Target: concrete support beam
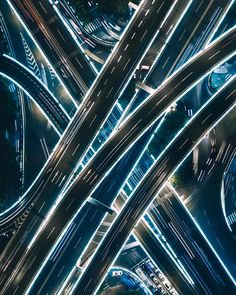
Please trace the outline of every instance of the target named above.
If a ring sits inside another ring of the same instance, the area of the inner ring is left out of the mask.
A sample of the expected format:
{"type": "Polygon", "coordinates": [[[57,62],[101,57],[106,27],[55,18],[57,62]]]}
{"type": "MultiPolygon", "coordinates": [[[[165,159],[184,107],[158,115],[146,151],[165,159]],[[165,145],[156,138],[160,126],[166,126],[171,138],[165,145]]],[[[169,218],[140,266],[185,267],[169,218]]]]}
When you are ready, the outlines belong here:
{"type": "Polygon", "coordinates": [[[88,202],[91,204],[104,211],[106,211],[110,214],[113,214],[114,210],[110,208],[110,207],[99,201],[94,198],[90,197],[89,197],[87,201],[88,202]]]}
{"type": "Polygon", "coordinates": [[[96,61],[101,64],[103,64],[106,62],[104,60],[96,55],[90,51],[89,50],[85,50],[85,54],[87,54],[87,56],[88,56],[92,59],[96,61]]]}
{"type": "Polygon", "coordinates": [[[139,6],[130,1],[128,4],[129,8],[136,10],[137,10],[139,6]]]}
{"type": "Polygon", "coordinates": [[[145,91],[150,94],[153,94],[155,90],[156,89],[154,89],[147,85],[139,81],[137,82],[136,83],[137,88],[139,88],[145,91]]]}

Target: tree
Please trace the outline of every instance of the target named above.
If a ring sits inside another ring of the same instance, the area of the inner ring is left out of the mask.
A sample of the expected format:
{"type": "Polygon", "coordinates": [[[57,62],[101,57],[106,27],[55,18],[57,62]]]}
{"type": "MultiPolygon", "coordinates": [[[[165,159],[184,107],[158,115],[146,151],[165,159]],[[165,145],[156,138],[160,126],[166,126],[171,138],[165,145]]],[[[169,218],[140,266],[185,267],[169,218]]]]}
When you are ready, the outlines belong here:
{"type": "Polygon", "coordinates": [[[159,153],[160,153],[163,148],[167,146],[168,143],[172,140],[179,129],[184,126],[185,123],[187,118],[185,113],[181,110],[176,110],[176,111],[168,113],[165,118],[164,121],[158,131],[157,131],[153,140],[149,147],[149,152],[154,155],[155,158],[159,153]]]}
{"type": "Polygon", "coordinates": [[[78,16],[79,20],[85,24],[86,24],[91,21],[92,21],[92,17],[90,13],[88,4],[83,2],[84,1],[78,0],[71,0],[71,3],[75,10],[76,15],[78,16]]]}

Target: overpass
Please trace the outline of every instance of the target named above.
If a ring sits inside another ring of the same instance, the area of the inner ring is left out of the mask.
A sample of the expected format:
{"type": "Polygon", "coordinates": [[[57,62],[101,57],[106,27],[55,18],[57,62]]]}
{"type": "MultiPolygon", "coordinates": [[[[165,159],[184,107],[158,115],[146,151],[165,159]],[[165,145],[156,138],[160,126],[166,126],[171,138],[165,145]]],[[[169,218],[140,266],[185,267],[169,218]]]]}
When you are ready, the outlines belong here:
{"type": "MultiPolygon", "coordinates": [[[[200,21],[195,21],[196,16],[194,19],[195,22],[191,22],[191,27],[186,25],[186,21],[181,22],[168,44],[165,38],[162,37],[166,35],[166,37],[168,40],[172,32],[168,28],[172,26],[173,22],[179,21],[178,17],[178,10],[183,11],[187,4],[187,1],[183,1],[179,6],[175,7],[175,12],[172,17],[168,18],[161,29],[161,36],[157,36],[155,43],[155,49],[156,51],[168,54],[169,51],[173,52],[169,49],[173,47],[175,48],[174,54],[179,58],[178,53],[185,47],[192,42],[193,42],[192,38],[184,36],[188,39],[181,38],[178,42],[178,49],[176,46],[176,40],[178,39],[178,35],[181,35],[189,30],[195,32],[193,35],[196,36],[196,40],[201,34],[202,25],[200,25],[200,21]],[[165,32],[168,32],[167,36],[165,32]],[[196,32],[196,27],[198,29],[196,32]]],[[[208,22],[212,15],[217,15],[217,17],[212,28],[216,27],[220,19],[222,19],[226,12],[229,6],[229,2],[225,1],[219,2],[213,2],[206,5],[205,3],[202,4],[200,0],[193,3],[190,7],[190,14],[192,15],[200,4],[202,11],[206,10],[208,13],[201,17],[201,21],[204,23],[208,22]],[[216,13],[218,8],[220,11],[219,15],[216,13]]],[[[17,225],[19,223],[16,217],[14,222],[13,216],[9,217],[7,212],[0,220],[0,224],[4,224],[4,220],[8,219],[8,226],[0,226],[0,232],[7,231],[10,227],[14,227],[13,222],[17,225]]],[[[170,67],[168,63],[165,67],[165,70],[170,67]]],[[[160,59],[169,59],[169,57],[164,57],[160,59]]],[[[21,221],[19,222],[22,223],[21,218],[17,218],[21,221]]],[[[149,48],[152,50],[153,45],[149,48]]],[[[15,216],[20,216],[20,213],[15,216]]],[[[152,71],[153,67],[149,70],[152,71]]],[[[209,34],[205,34],[206,36],[209,34]]],[[[22,212],[22,210],[19,211],[22,212]]]]}
{"type": "MultiPolygon", "coordinates": [[[[101,74],[96,80],[86,97],[83,105],[77,112],[72,123],[69,127],[45,166],[36,179],[18,203],[17,210],[10,208],[6,214],[2,215],[0,228],[4,230],[14,220],[22,214],[25,209],[37,195],[37,187],[43,180],[43,176],[48,179],[47,170],[52,170],[52,166],[59,161],[58,165],[60,172],[64,174],[63,182],[67,183],[72,172],[76,169],[77,163],[81,160],[86,150],[102,124],[109,114],[117,98],[122,91],[127,81],[132,75],[138,63],[145,53],[166,17],[168,13],[173,7],[163,3],[161,9],[157,8],[161,0],[156,1],[155,5],[152,5],[150,0],[144,0],[142,4],[130,23],[116,47],[105,65],[101,74]],[[143,34],[143,30],[147,29],[152,23],[152,30],[149,30],[140,43],[140,40],[143,34]],[[122,80],[117,80],[116,75],[119,70],[123,72],[122,80]],[[153,13],[145,15],[147,8],[151,5],[153,13]],[[161,17],[156,20],[155,13],[156,8],[161,17]],[[120,52],[126,51],[126,55],[120,60],[120,52]],[[137,31],[137,24],[141,23],[140,30],[137,31]],[[4,216],[8,213],[7,220],[4,216]],[[80,144],[76,141],[80,138],[80,144]],[[69,165],[65,162],[69,159],[69,165]],[[137,43],[141,46],[137,48],[137,43]],[[106,104],[103,104],[104,100],[106,100],[106,104]],[[63,170],[66,165],[66,171],[63,170]],[[113,86],[114,79],[116,81],[113,86]],[[58,156],[63,154],[63,157],[58,156]],[[104,91],[101,95],[102,89],[104,91]],[[27,201],[25,197],[27,194],[27,201]]],[[[50,190],[51,200],[49,209],[62,189],[52,183],[54,187],[50,190]]],[[[18,0],[15,4],[27,16],[29,16],[29,11],[18,0]]],[[[76,87],[76,83],[71,75],[70,81],[76,87]]],[[[169,17],[170,19],[175,16],[174,11],[169,17]]],[[[52,11],[44,17],[50,17],[52,11]]],[[[40,25],[36,32],[40,32],[41,26],[40,25]]],[[[26,17],[27,21],[31,18],[26,17]]],[[[50,5],[49,11],[52,10],[50,5]]]]}
{"type": "MultiPolygon", "coordinates": [[[[161,116],[165,109],[177,99],[195,83],[225,59],[234,53],[236,42],[236,32],[234,28],[213,43],[184,66],[174,75],[166,81],[166,83],[139,108],[133,116],[132,116],[123,124],[119,130],[107,143],[79,176],[72,187],[68,191],[62,202],[56,207],[54,213],[47,220],[47,226],[34,238],[32,243],[28,244],[32,236],[24,235],[25,229],[23,230],[27,223],[24,223],[15,237],[20,233],[19,238],[14,240],[2,255],[2,267],[4,264],[4,260],[10,262],[7,267],[11,272],[11,262],[15,261],[12,265],[16,266],[16,259],[24,253],[23,246],[27,244],[29,249],[27,254],[24,258],[24,264],[27,268],[31,254],[37,249],[38,254],[34,263],[36,269],[41,265],[42,261],[57,238],[62,232],[62,229],[66,230],[66,225],[73,220],[72,216],[76,216],[78,210],[92,190],[105,176],[107,172],[133,143],[157,118],[161,116]],[[18,249],[18,254],[14,258],[6,259],[12,255],[6,253],[19,242],[21,245],[18,249]],[[47,236],[53,230],[53,235],[47,236]],[[147,115],[143,117],[144,110],[147,115]],[[20,241],[22,236],[24,236],[24,240],[20,241]],[[78,186],[80,190],[78,193],[78,186]]],[[[22,281],[22,288],[25,288],[33,274],[32,268],[30,273],[26,272],[27,274],[22,281]]],[[[37,202],[36,211],[46,204],[44,200],[43,203],[37,202]]],[[[11,277],[12,285],[10,282],[10,290],[14,290],[14,281],[11,277]]],[[[2,281],[2,287],[4,282],[10,276],[6,276],[2,281]]],[[[52,176],[57,178],[56,170],[52,176]]],[[[38,219],[35,215],[33,219],[38,219]]]]}
{"type": "MultiPolygon", "coordinates": [[[[157,34],[164,21],[169,17],[173,17],[174,13],[173,8],[176,1],[171,1],[172,7],[169,1],[158,0],[154,1],[147,0],[142,2],[140,8],[134,16],[132,21],[124,33],[120,41],[113,51],[103,70],[91,88],[86,97],[83,106],[79,109],[73,120],[60,140],[51,156],[41,172],[32,184],[25,194],[27,199],[21,198],[17,212],[13,212],[9,218],[4,221],[4,227],[12,216],[13,218],[33,202],[34,208],[28,216],[23,224],[6,250],[11,252],[11,249],[18,249],[19,258],[23,254],[32,239],[46,216],[53,206],[56,206],[55,200],[59,195],[59,200],[62,195],[60,193],[71,179],[71,174],[77,166],[77,164],[82,158],[93,137],[96,135],[97,131],[109,113],[117,98],[134,72],[140,60],[148,49],[150,44],[157,34]],[[122,51],[127,54],[121,56],[122,51]],[[120,72],[124,73],[120,78],[120,72]],[[19,243],[19,247],[14,247],[19,243]],[[102,103],[106,100],[106,104],[102,103]],[[173,13],[169,14],[171,10],[173,13]],[[78,144],[78,137],[80,141],[78,144]]],[[[7,257],[12,257],[13,260],[17,258],[15,250],[7,257]]],[[[26,13],[26,8],[22,11],[26,13]]],[[[32,15],[36,12],[33,10],[32,15]]],[[[20,5],[18,1],[14,1],[20,5]]]]}
{"type": "MultiPolygon", "coordinates": [[[[171,175],[175,170],[197,145],[205,135],[211,129],[231,110],[235,107],[236,99],[236,79],[234,78],[224,89],[212,97],[212,98],[190,121],[185,128],[182,129],[175,138],[162,153],[149,171],[143,179],[126,204],[122,211],[118,216],[99,247],[90,263],[86,269],[73,292],[75,294],[79,293],[80,295],[87,294],[93,294],[100,284],[102,279],[114,261],[131,232],[155,196],[160,190],[171,175]],[[92,275],[96,272],[96,276],[92,275]]],[[[225,292],[229,294],[233,293],[235,289],[235,283],[232,277],[229,277],[222,265],[218,271],[222,280],[218,284],[214,294],[221,294],[225,292]]]]}
{"type": "Polygon", "coordinates": [[[96,78],[96,73],[88,60],[85,56],[81,46],[77,43],[60,18],[55,11],[52,5],[49,1],[44,1],[42,6],[40,1],[32,0],[25,1],[13,0],[8,0],[8,2],[20,18],[22,22],[26,27],[38,46],[42,51],[74,99],[78,102],[80,102],[85,94],[96,78]]]}
{"type": "Polygon", "coordinates": [[[58,134],[61,135],[64,131],[70,121],[70,118],[63,108],[59,102],[54,96],[40,80],[29,70],[24,66],[18,62],[14,59],[8,56],[0,56],[0,74],[6,77],[18,85],[39,107],[48,119],[58,134]]]}

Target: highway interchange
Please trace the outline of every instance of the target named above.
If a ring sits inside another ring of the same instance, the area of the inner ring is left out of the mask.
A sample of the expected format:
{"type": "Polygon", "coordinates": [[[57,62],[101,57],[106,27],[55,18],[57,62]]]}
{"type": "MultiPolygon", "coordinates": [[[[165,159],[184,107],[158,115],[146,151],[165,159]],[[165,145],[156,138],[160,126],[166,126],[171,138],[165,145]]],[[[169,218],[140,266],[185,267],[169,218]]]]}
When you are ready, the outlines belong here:
{"type": "Polygon", "coordinates": [[[18,10],[37,43],[40,44],[43,51],[50,61],[54,68],[59,74],[69,91],[78,102],[80,101],[88,89],[92,84],[96,76],[95,72],[82,52],[67,30],[65,30],[64,26],[59,17],[56,15],[52,6],[48,1],[43,1],[43,5],[40,1],[19,1],[10,1],[16,10],[18,10]]]}
{"type": "MultiPolygon", "coordinates": [[[[163,185],[175,168],[209,129],[228,111],[235,105],[235,89],[236,81],[235,79],[206,106],[191,122],[160,157],[135,191],[123,209],[121,214],[119,214],[103,241],[99,247],[91,262],[86,269],[76,287],[79,294],[92,294],[97,288],[100,282],[100,277],[104,275],[114,260],[136,223],[142,215],[153,198],[163,185]],[[93,276],[96,272],[96,277],[93,276]]],[[[234,284],[228,279],[227,285],[224,283],[218,284],[218,290],[214,291],[221,295],[224,290],[230,294],[234,289],[234,284]]]]}
{"type": "Polygon", "coordinates": [[[13,59],[6,56],[0,56],[0,72],[5,76],[12,80],[16,83],[21,86],[23,90],[38,104],[49,119],[56,131],[60,134],[65,130],[70,120],[70,118],[64,110],[58,101],[44,85],[40,80],[35,77],[35,75],[13,59]]]}
{"type": "MultiPolygon", "coordinates": [[[[220,17],[222,18],[226,10],[229,5],[228,1],[211,1],[208,6],[200,0],[193,3],[190,7],[189,12],[196,22],[191,22],[191,28],[187,22],[189,17],[185,17],[183,23],[181,22],[165,47],[166,40],[175,28],[171,25],[173,21],[177,22],[179,13],[179,11],[184,10],[189,1],[183,1],[177,4],[174,11],[177,11],[169,17],[163,25],[161,30],[161,34],[158,34],[154,43],[150,48],[150,51],[153,51],[153,46],[155,46],[155,50],[159,51],[160,49],[161,54],[157,62],[160,61],[160,63],[154,63],[156,64],[151,70],[146,83],[153,83],[153,74],[160,75],[166,71],[170,71],[171,63],[164,62],[164,65],[161,64],[161,61],[169,59],[170,50],[177,59],[181,58],[183,50],[181,49],[190,46],[191,41],[193,45],[194,39],[198,40],[198,36],[202,40],[201,33],[205,23],[207,23],[209,18],[214,18],[213,24],[211,24],[211,29],[213,30],[219,21],[220,17]],[[197,15],[198,11],[200,13],[205,10],[206,11],[201,18],[201,20],[198,20],[197,15]],[[178,48],[176,45],[176,39],[180,35],[185,35],[178,42],[178,48]],[[161,67],[163,70],[156,73],[155,69],[161,67]],[[164,49],[160,48],[164,44],[164,49]],[[190,34],[190,32],[194,32],[194,34],[190,34]]],[[[18,204],[18,210],[14,209],[12,215],[8,214],[7,219],[2,216],[0,221],[1,229],[5,230],[11,226],[16,218],[22,214],[22,206],[24,208],[24,203],[27,198],[23,199],[22,203],[18,204]]],[[[202,48],[204,44],[202,41],[198,43],[198,51],[202,48]]],[[[166,76],[156,78],[163,81],[166,76]]],[[[39,104],[44,106],[44,102],[42,99],[39,104]]],[[[88,62],[86,70],[89,70],[90,66],[88,62]]],[[[209,24],[206,29],[210,34],[209,24]]],[[[143,98],[138,96],[136,99],[138,101],[143,98]]],[[[71,38],[69,42],[73,44],[74,40],[71,38]]],[[[207,38],[208,34],[204,34],[205,38],[207,38]]],[[[70,81],[72,81],[74,77],[70,77],[70,81]]],[[[157,82],[154,86],[158,86],[157,82]]],[[[195,47],[195,53],[197,50],[195,47]]]]}
{"type": "MultiPolygon", "coordinates": [[[[165,59],[165,53],[169,55],[170,48],[175,47],[174,53],[177,54],[178,60],[181,56],[182,52],[182,47],[186,47],[190,45],[190,41],[192,41],[193,37],[186,35],[188,30],[192,29],[195,32],[194,37],[196,38],[201,31],[201,27],[200,23],[206,22],[208,18],[216,14],[217,14],[219,18],[223,16],[224,12],[229,5],[228,1],[218,3],[217,1],[211,2],[207,7],[208,14],[204,14],[204,15],[199,22],[191,22],[191,28],[187,27],[185,23],[178,27],[176,32],[170,40],[168,46],[165,46],[166,40],[173,30],[174,26],[171,25],[173,21],[177,22],[181,10],[184,10],[189,1],[184,1],[177,3],[179,5],[175,5],[176,10],[170,13],[170,17],[166,20],[161,29],[161,32],[157,36],[155,42],[155,50],[159,51],[162,53],[159,60],[161,61],[165,59]],[[182,31],[186,32],[185,35],[185,38],[181,38],[181,42],[178,42],[178,48],[176,47],[175,43],[175,36],[181,34],[182,36],[182,31]],[[197,27],[199,32],[196,32],[197,27]],[[220,10],[220,13],[216,12],[220,10]]],[[[206,7],[201,1],[194,3],[192,12],[190,12],[194,17],[194,19],[197,19],[195,14],[206,7]]],[[[4,220],[4,216],[1,220],[1,225],[5,228],[12,224],[11,220],[15,220],[16,216],[14,213],[10,219],[8,214],[7,224],[4,220]]],[[[19,204],[19,210],[16,211],[19,217],[22,211],[21,204],[19,204]]],[[[165,70],[170,70],[170,65],[165,65],[165,70]]],[[[160,65],[163,69],[163,65],[156,64],[157,69],[160,65]]],[[[151,74],[147,82],[153,78],[151,74]]],[[[217,21],[217,17],[214,20],[216,27],[217,21]]],[[[87,64],[87,71],[91,67],[87,64]]],[[[74,40],[71,37],[71,41],[72,45],[74,40]]],[[[70,81],[73,81],[73,77],[70,77],[70,81]]],[[[40,103],[42,105],[43,103],[43,99],[40,103]]],[[[197,46],[201,49],[200,45],[197,46]]],[[[150,50],[152,50],[152,44],[150,50]]],[[[74,87],[77,85],[74,83],[74,87]]],[[[23,201],[25,202],[26,197],[23,201]]],[[[165,78],[163,75],[163,80],[165,78]]],[[[201,46],[203,46],[203,42],[201,46]]],[[[61,78],[63,79],[63,75],[61,78]]],[[[155,67],[152,68],[155,69],[155,67]]]]}
{"type": "MultiPolygon", "coordinates": [[[[72,216],[74,216],[86,198],[93,189],[92,184],[101,180],[109,169],[125,150],[125,145],[132,141],[142,132],[145,125],[138,124],[144,111],[147,115],[144,119],[146,120],[147,128],[150,124],[152,116],[156,119],[169,105],[173,103],[176,99],[185,89],[184,87],[188,87],[193,83],[218,62],[218,58],[223,58],[233,52],[236,41],[234,38],[236,32],[235,28],[220,40],[211,45],[196,58],[189,62],[189,65],[178,71],[175,76],[168,80],[163,87],[159,89],[155,95],[143,105],[137,111],[107,143],[102,149],[83,171],[76,180],[75,184],[69,188],[66,196],[56,209],[44,228],[39,234],[36,241],[23,257],[23,261],[19,264],[21,268],[23,262],[26,266],[25,280],[20,281],[25,284],[25,288],[33,275],[32,269],[32,255],[35,256],[34,262],[35,272],[42,263],[42,259],[49,250],[72,216]],[[202,65],[202,71],[196,68],[195,64],[202,65]],[[78,195],[77,185],[79,188],[80,198],[76,198],[78,195]],[[127,136],[130,133],[131,135],[128,143],[127,136]],[[193,68],[197,74],[193,76],[193,68]],[[166,90],[173,89],[169,94],[166,90]],[[174,89],[174,99],[171,94],[174,89]],[[171,101],[165,101],[166,96],[171,101]],[[224,51],[219,50],[223,45],[224,51]],[[159,112],[153,109],[160,108],[159,112]],[[164,101],[164,106],[159,105],[164,101]],[[113,157],[109,158],[110,153],[113,157]],[[29,264],[31,268],[27,268],[29,264]],[[135,135],[134,131],[138,132],[135,135]],[[63,220],[60,219],[63,215],[63,220]],[[93,168],[98,167],[96,170],[93,168]],[[177,87],[171,85],[177,85],[177,87]]],[[[21,253],[23,246],[14,252],[15,258],[21,253]]],[[[8,262],[10,256],[4,255],[8,262]]],[[[18,276],[23,274],[15,272],[18,276]]],[[[5,272],[5,280],[8,278],[5,272]]],[[[24,223],[20,230],[24,227],[24,223]]],[[[18,291],[20,288],[18,283],[18,291]]],[[[9,271],[12,268],[8,267],[9,271]]]]}
{"type": "MultiPolygon", "coordinates": [[[[153,32],[150,32],[144,36],[142,43],[147,45],[143,46],[142,50],[138,50],[134,43],[130,46],[126,46],[130,43],[125,39],[130,40],[133,36],[136,29],[135,25],[145,14],[145,10],[141,9],[140,12],[133,21],[133,24],[127,32],[122,41],[113,53],[110,59],[103,71],[105,73],[100,75],[93,87],[95,91],[95,93],[90,89],[89,95],[81,106],[71,124],[70,124],[58,145],[57,149],[50,159],[50,160],[44,168],[44,172],[46,176],[46,170],[49,170],[52,164],[52,161],[57,161],[63,153],[61,168],[57,169],[62,171],[58,174],[63,178],[65,175],[64,182],[65,182],[77,164],[82,158],[91,141],[97,132],[97,130],[103,122],[109,113],[122,88],[120,84],[121,80],[117,80],[115,75],[118,69],[114,70],[113,64],[117,63],[120,57],[119,51],[123,49],[127,53],[118,64],[122,69],[122,73],[123,83],[126,84],[126,74],[127,76],[132,73],[147,47],[156,33],[162,21],[166,17],[164,11],[168,12],[169,7],[162,5],[162,9],[160,12],[164,13],[163,18],[158,19],[156,30],[153,25],[153,32]],[[105,96],[106,98],[106,105],[101,108],[101,100],[102,102],[105,96]],[[78,145],[76,138],[83,138],[84,143],[80,142],[80,145],[78,145]],[[138,51],[138,57],[134,55],[135,50],[138,51]],[[128,54],[132,52],[131,56],[136,58],[129,58],[128,54]],[[110,71],[114,71],[113,75],[110,77],[110,71]],[[64,162],[67,162],[65,170],[64,169],[64,162]],[[107,71],[109,74],[109,80],[107,77],[107,71]],[[101,88],[105,92],[101,94],[101,88]],[[117,83],[113,85],[114,79],[117,83]],[[62,149],[63,144],[67,146],[62,149]],[[68,163],[68,158],[70,158],[70,163],[68,163]],[[129,62],[129,68],[127,66],[129,62]],[[89,111],[89,117],[87,115],[89,111]],[[62,176],[61,173],[65,174],[62,176]],[[69,169],[67,174],[67,169],[69,169]]],[[[36,189],[38,184],[36,182],[27,194],[27,200],[29,204],[35,197],[31,197],[36,189]]],[[[78,88],[77,82],[73,80],[73,76],[69,76],[71,84],[73,81],[73,86],[78,88]]],[[[136,35],[137,43],[142,38],[142,32],[140,32],[140,36],[136,35]]],[[[42,177],[42,173],[37,180],[39,184],[42,177]]],[[[151,14],[146,14],[145,19],[147,20],[151,14]]],[[[150,22],[155,23],[150,17],[150,22]]],[[[51,198],[52,202],[56,199],[55,198],[51,198]]],[[[58,194],[55,190],[56,197],[58,194]]],[[[4,226],[4,221],[1,225],[4,226]]],[[[54,175],[52,175],[53,180],[54,175]]]]}
{"type": "MultiPolygon", "coordinates": [[[[88,215],[90,204],[84,203],[118,160],[123,156],[132,145],[163,113],[166,109],[208,72],[234,53],[236,43],[235,28],[207,48],[169,79],[158,89],[123,123],[119,129],[96,155],[64,194],[62,200],[47,219],[45,219],[55,200],[69,182],[71,174],[83,156],[92,139],[103,122],[126,83],[156,35],[170,9],[169,2],[161,1],[144,1],[112,55],[86,96],[84,102],[63,135],[43,171],[29,191],[30,196],[26,202],[33,208],[22,226],[1,256],[1,265],[2,273],[0,278],[3,294],[13,293],[18,294],[25,292],[51,248],[61,234],[75,217],[79,210],[83,210],[88,215]],[[44,220],[43,228],[37,234],[34,243],[30,242],[44,220]],[[156,21],[156,14],[160,14],[160,18],[156,21]],[[144,7],[152,5],[150,10],[144,7]],[[136,46],[137,41],[143,45],[136,46]],[[136,31],[136,27],[143,28],[136,31]],[[122,56],[119,52],[126,52],[122,56]],[[105,106],[102,100],[106,100],[105,106]]],[[[138,189],[127,205],[114,223],[106,236],[92,262],[88,267],[77,287],[77,294],[92,294],[132,229],[139,219],[153,196],[186,153],[210,126],[223,115],[234,102],[233,88],[236,82],[234,81],[215,98],[216,103],[226,97],[224,108],[218,107],[213,116],[208,110],[212,108],[213,102],[197,117],[196,121],[203,119],[200,130],[195,129],[193,121],[166,152],[171,158],[171,152],[180,146],[179,158],[171,159],[171,167],[167,166],[167,160],[163,161],[159,160],[155,166],[155,173],[148,175],[145,180],[150,191],[146,191],[146,196],[141,200],[137,198],[144,195],[138,189]],[[103,250],[110,242],[117,246],[103,250]],[[101,264],[101,252],[103,256],[102,262],[105,266],[101,269],[96,270],[101,264]],[[112,235],[118,232],[122,232],[122,238],[116,236],[112,235]],[[90,277],[95,271],[98,275],[95,279],[90,277]],[[194,139],[184,138],[191,133],[194,139]],[[158,173],[159,169],[167,171],[158,173]]],[[[36,0],[33,6],[27,3],[27,7],[38,20],[38,13],[40,2],[36,5],[36,0]]],[[[79,86],[85,94],[87,90],[75,77],[73,70],[72,77],[75,85],[79,86]]],[[[22,4],[17,1],[12,1],[16,6],[19,11],[22,4]]],[[[44,11],[43,15],[48,18],[51,14],[44,11]]],[[[39,31],[27,26],[37,35],[39,31]]],[[[232,290],[230,281],[227,287],[232,290]]],[[[66,124],[62,127],[60,131],[64,131],[66,124]]],[[[48,11],[53,8],[50,4],[48,11]]],[[[22,200],[22,207],[26,206],[22,200]]],[[[91,228],[91,235],[95,228],[91,228]]]]}
{"type": "MultiPolygon", "coordinates": [[[[94,91],[90,90],[89,94],[86,98],[82,107],[79,109],[72,122],[66,130],[56,149],[47,164],[44,168],[44,172],[39,176],[29,191],[31,195],[27,200],[29,205],[33,201],[39,200],[35,206],[33,212],[37,212],[37,215],[30,214],[18,232],[17,235],[21,236],[26,230],[31,231],[24,238],[24,242],[16,237],[15,242],[7,249],[8,253],[4,252],[3,257],[14,255],[16,260],[18,255],[22,255],[41,223],[42,219],[48,212],[62,188],[73,170],[82,157],[92,138],[103,121],[126,82],[127,77],[133,72],[136,67],[139,60],[142,56],[149,44],[156,34],[167,13],[170,8],[169,3],[163,3],[159,9],[157,1],[152,4],[153,12],[146,14],[145,4],[149,7],[150,1],[144,1],[141,8],[121,41],[110,58],[110,62],[106,65],[93,86],[94,91]],[[136,35],[136,23],[141,24],[143,30],[148,31],[145,35],[140,31],[136,35]],[[133,40],[134,36],[136,41],[140,43],[141,37],[143,46],[138,48],[134,42],[130,44],[128,40],[133,40]],[[115,75],[120,69],[122,72],[122,79],[117,80],[115,75]],[[120,51],[127,52],[120,61],[120,51]],[[101,104],[105,96],[106,101],[106,105],[101,104]],[[144,29],[149,27],[151,23],[152,30],[144,29]],[[160,18],[156,19],[156,14],[160,14],[160,18]],[[80,143],[77,142],[77,138],[81,138],[80,143]],[[50,188],[45,184],[50,183],[50,188]],[[45,196],[41,199],[39,195],[45,196]],[[51,196],[50,200],[46,196],[51,196]],[[17,253],[13,250],[17,248],[17,253]],[[115,66],[113,65],[119,63],[115,66]]],[[[15,267],[13,261],[11,267],[15,267]]]]}

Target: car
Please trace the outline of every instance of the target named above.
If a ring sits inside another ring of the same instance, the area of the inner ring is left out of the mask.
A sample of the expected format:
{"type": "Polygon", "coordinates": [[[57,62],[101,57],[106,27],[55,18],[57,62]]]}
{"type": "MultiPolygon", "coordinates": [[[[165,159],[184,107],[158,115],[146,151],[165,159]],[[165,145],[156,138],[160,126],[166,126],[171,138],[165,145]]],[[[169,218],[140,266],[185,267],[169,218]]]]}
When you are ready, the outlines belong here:
{"type": "Polygon", "coordinates": [[[162,273],[158,273],[157,277],[158,275],[158,278],[162,279],[163,278],[163,274],[162,273]]]}
{"type": "Polygon", "coordinates": [[[156,294],[160,294],[158,292],[158,289],[152,286],[150,286],[149,289],[150,289],[152,293],[156,294]]]}
{"type": "Polygon", "coordinates": [[[172,289],[171,288],[171,286],[169,282],[165,280],[163,283],[163,284],[166,288],[168,290],[172,289]]]}
{"type": "Polygon", "coordinates": [[[155,277],[153,277],[153,281],[156,283],[158,283],[158,279],[155,277]]]}
{"type": "Polygon", "coordinates": [[[167,294],[166,290],[164,289],[163,288],[161,284],[158,284],[157,286],[159,290],[160,290],[162,294],[167,294]]]}
{"type": "Polygon", "coordinates": [[[121,271],[116,270],[118,271],[113,271],[112,274],[113,278],[115,276],[120,276],[124,273],[121,271]]]}
{"type": "Polygon", "coordinates": [[[141,65],[141,70],[149,70],[151,68],[147,65],[141,65]]]}
{"type": "Polygon", "coordinates": [[[174,290],[176,289],[172,289],[171,288],[170,293],[174,295],[178,295],[178,293],[174,290]]]}

